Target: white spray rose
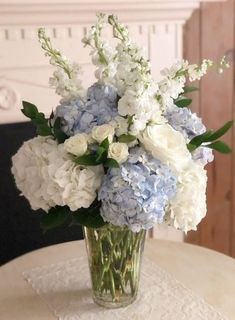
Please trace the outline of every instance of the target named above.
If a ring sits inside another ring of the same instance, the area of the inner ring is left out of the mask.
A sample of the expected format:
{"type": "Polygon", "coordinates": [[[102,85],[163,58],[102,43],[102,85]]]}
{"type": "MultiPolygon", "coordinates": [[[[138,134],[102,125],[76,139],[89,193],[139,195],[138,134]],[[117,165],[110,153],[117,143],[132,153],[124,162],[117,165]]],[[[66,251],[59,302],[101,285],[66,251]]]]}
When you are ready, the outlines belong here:
{"type": "Polygon", "coordinates": [[[179,132],[173,129],[170,125],[166,124],[156,125],[147,126],[145,130],[138,137],[141,142],[146,150],[150,152],[154,158],[158,159],[164,163],[164,164],[169,165],[171,169],[178,173],[188,166],[189,161],[191,161],[191,155],[187,148],[185,139],[183,135],[179,132]]]}
{"type": "Polygon", "coordinates": [[[87,150],[88,144],[88,138],[87,134],[83,133],[82,134],[78,134],[69,138],[70,139],[65,140],[64,144],[64,148],[66,152],[70,153],[77,156],[81,156],[85,154],[87,150]]]}
{"type": "Polygon", "coordinates": [[[207,173],[204,169],[202,165],[192,161],[186,170],[181,173],[178,179],[179,183],[178,184],[177,193],[175,197],[171,200],[165,217],[167,223],[172,226],[185,232],[192,230],[197,230],[197,226],[204,217],[205,217],[207,209],[206,202],[207,173]]]}
{"type": "Polygon", "coordinates": [[[113,140],[114,132],[115,130],[113,125],[109,124],[104,124],[100,126],[97,126],[93,127],[91,134],[93,139],[100,143],[107,138],[108,138],[109,142],[111,143],[113,140]]]}
{"type": "Polygon", "coordinates": [[[128,153],[128,148],[127,144],[123,143],[116,142],[111,144],[110,144],[108,153],[108,157],[113,159],[117,161],[118,163],[122,163],[126,161],[128,159],[129,151],[128,153]]]}

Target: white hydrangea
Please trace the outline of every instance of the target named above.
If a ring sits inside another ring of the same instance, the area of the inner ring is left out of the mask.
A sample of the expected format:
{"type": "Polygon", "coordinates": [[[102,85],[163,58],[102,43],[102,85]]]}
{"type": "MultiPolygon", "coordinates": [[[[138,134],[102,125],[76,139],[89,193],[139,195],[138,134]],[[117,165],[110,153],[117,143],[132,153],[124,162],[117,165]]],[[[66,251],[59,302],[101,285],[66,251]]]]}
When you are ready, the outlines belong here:
{"type": "Polygon", "coordinates": [[[170,201],[165,217],[166,223],[172,226],[185,232],[192,230],[197,230],[197,226],[204,217],[205,217],[207,209],[206,200],[207,174],[202,165],[192,161],[188,167],[181,173],[178,179],[178,183],[176,196],[170,201]]]}
{"type": "Polygon", "coordinates": [[[82,207],[88,208],[96,197],[96,192],[100,186],[103,175],[103,170],[101,166],[84,168],[77,165],[73,162],[65,151],[62,144],[58,145],[56,141],[49,137],[41,137],[39,136],[24,143],[12,159],[12,172],[15,178],[16,185],[21,192],[28,200],[33,210],[42,209],[46,211],[57,205],[62,206],[68,205],[70,210],[74,211],[82,207]]]}

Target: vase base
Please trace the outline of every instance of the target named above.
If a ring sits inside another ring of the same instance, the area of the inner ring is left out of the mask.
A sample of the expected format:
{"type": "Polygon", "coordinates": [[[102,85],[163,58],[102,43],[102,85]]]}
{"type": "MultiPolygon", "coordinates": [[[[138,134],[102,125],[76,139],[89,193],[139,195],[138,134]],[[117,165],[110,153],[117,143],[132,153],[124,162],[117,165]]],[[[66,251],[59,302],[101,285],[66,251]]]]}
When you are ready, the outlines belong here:
{"type": "Polygon", "coordinates": [[[136,296],[130,297],[123,297],[118,301],[107,301],[103,295],[102,298],[101,298],[94,296],[93,295],[93,299],[95,303],[102,307],[109,309],[115,309],[122,308],[126,307],[131,304],[136,300],[136,296]]]}

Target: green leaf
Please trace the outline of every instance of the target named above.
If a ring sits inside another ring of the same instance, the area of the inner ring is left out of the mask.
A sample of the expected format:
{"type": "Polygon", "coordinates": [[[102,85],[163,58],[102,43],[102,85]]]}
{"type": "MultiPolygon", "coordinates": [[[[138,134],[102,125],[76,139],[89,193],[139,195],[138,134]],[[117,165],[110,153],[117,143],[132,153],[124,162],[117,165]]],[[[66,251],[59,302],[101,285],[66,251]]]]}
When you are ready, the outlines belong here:
{"type": "Polygon", "coordinates": [[[41,223],[40,225],[43,230],[43,232],[47,232],[49,230],[60,226],[66,222],[69,219],[70,215],[69,216],[70,211],[68,207],[67,206],[63,207],[57,206],[55,207],[50,209],[48,213],[44,215],[41,221],[41,223]]]}
{"type": "Polygon", "coordinates": [[[107,153],[106,149],[100,146],[97,151],[96,160],[97,163],[102,163],[107,157],[107,153]]]}
{"type": "Polygon", "coordinates": [[[107,159],[104,164],[105,167],[108,168],[119,168],[119,165],[117,161],[111,158],[107,158],[107,159]]]}
{"type": "Polygon", "coordinates": [[[212,132],[213,131],[209,130],[204,133],[195,137],[191,140],[189,144],[198,147],[204,142],[205,142],[207,138],[211,136],[212,132]]]}
{"type": "Polygon", "coordinates": [[[186,145],[188,146],[187,147],[190,152],[192,152],[196,150],[197,148],[198,147],[190,143],[186,145]]]}
{"type": "Polygon", "coordinates": [[[177,107],[182,108],[189,106],[192,102],[192,99],[186,98],[181,99],[177,100],[174,102],[177,107]]]}
{"type": "Polygon", "coordinates": [[[205,145],[205,147],[210,148],[224,154],[227,154],[232,152],[231,148],[225,143],[222,141],[218,140],[218,141],[212,143],[208,145],[205,145]]]}
{"type": "Polygon", "coordinates": [[[214,141],[221,137],[228,132],[231,127],[233,126],[234,122],[235,121],[228,121],[226,124],[219,129],[211,134],[208,138],[203,141],[205,142],[209,142],[214,141]]]}
{"type": "Polygon", "coordinates": [[[107,152],[109,148],[109,141],[108,137],[106,138],[101,142],[100,147],[104,148],[107,152]]]}
{"type": "Polygon", "coordinates": [[[41,136],[48,136],[52,135],[52,132],[50,128],[47,124],[40,124],[38,125],[37,126],[37,134],[41,136]]]}
{"type": "Polygon", "coordinates": [[[73,220],[73,224],[77,224],[82,225],[87,227],[98,228],[103,226],[106,224],[100,214],[100,212],[101,202],[96,200],[95,200],[90,207],[91,208],[82,208],[78,210],[72,214],[73,220]]]}
{"type": "Polygon", "coordinates": [[[52,131],[48,123],[48,119],[46,119],[44,114],[38,111],[37,107],[29,102],[24,101],[22,102],[23,106],[22,113],[32,120],[37,129],[37,134],[43,136],[48,136],[53,135],[52,131]]]}
{"type": "Polygon", "coordinates": [[[85,155],[78,157],[74,158],[74,162],[75,162],[80,165],[87,166],[96,166],[100,164],[96,160],[96,155],[92,154],[87,154],[89,155],[85,155]]]}
{"type": "Polygon", "coordinates": [[[23,107],[23,109],[21,109],[22,113],[27,117],[31,119],[35,118],[38,112],[38,111],[37,107],[33,104],[29,102],[25,101],[22,101],[23,107]]]}
{"type": "Polygon", "coordinates": [[[123,134],[118,137],[119,142],[125,143],[129,143],[135,141],[136,139],[136,137],[130,134],[123,134]]]}
{"type": "Polygon", "coordinates": [[[54,124],[53,129],[54,135],[57,140],[59,144],[64,143],[64,142],[68,137],[61,129],[61,118],[59,117],[57,117],[54,124]]]}
{"type": "Polygon", "coordinates": [[[127,124],[128,122],[128,130],[130,130],[130,128],[134,122],[134,115],[130,116],[129,114],[128,116],[127,120],[128,118],[127,124]]]}
{"type": "Polygon", "coordinates": [[[190,86],[185,86],[184,88],[184,92],[185,94],[197,91],[199,91],[199,88],[198,87],[190,86]]]}

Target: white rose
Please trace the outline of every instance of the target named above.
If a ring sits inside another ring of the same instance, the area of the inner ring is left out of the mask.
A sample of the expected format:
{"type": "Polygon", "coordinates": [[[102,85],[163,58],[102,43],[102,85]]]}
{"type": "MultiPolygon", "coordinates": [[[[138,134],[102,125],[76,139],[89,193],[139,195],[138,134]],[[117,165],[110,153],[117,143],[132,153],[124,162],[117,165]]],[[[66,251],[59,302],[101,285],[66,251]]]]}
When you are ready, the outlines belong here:
{"type": "Polygon", "coordinates": [[[197,226],[204,217],[205,217],[207,208],[206,203],[207,172],[204,170],[203,165],[197,163],[191,160],[189,167],[181,173],[178,179],[178,184],[177,193],[175,197],[170,201],[168,209],[165,216],[166,222],[170,225],[185,232],[192,230],[197,230],[197,226]]]}
{"type": "Polygon", "coordinates": [[[109,146],[108,157],[113,159],[117,161],[118,163],[122,163],[126,161],[128,159],[129,151],[128,153],[128,148],[127,144],[123,143],[116,142],[114,143],[113,143],[109,146]]]}
{"type": "Polygon", "coordinates": [[[177,173],[181,172],[185,168],[186,168],[191,160],[191,155],[187,148],[185,139],[183,135],[179,132],[175,130],[168,124],[163,124],[157,125],[148,126],[138,137],[147,151],[151,152],[154,158],[158,159],[165,164],[170,166],[172,170],[173,170],[177,173]]]}
{"type": "Polygon", "coordinates": [[[104,124],[100,126],[97,126],[93,127],[92,132],[92,138],[98,142],[99,143],[100,143],[107,138],[108,138],[109,142],[111,143],[113,140],[114,133],[114,129],[113,125],[108,124],[104,124]]]}
{"type": "Polygon", "coordinates": [[[77,156],[81,156],[84,155],[87,150],[88,144],[87,146],[88,140],[88,136],[85,134],[78,134],[76,135],[71,137],[64,142],[64,147],[65,151],[72,154],[77,156]]]}

